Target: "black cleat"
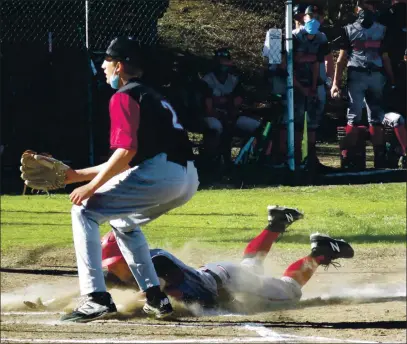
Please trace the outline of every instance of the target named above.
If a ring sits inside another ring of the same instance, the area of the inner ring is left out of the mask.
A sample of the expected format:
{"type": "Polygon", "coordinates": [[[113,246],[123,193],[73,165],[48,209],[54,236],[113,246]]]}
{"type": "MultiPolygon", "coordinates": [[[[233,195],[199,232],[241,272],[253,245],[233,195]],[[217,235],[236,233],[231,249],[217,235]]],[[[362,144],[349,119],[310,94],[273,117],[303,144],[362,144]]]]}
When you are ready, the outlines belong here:
{"type": "Polygon", "coordinates": [[[143,311],[149,315],[154,315],[156,318],[161,319],[169,316],[173,313],[173,309],[169,299],[163,292],[159,291],[154,293],[155,294],[153,298],[149,299],[148,294],[147,295],[147,300],[143,307],[143,311]]]}
{"type": "Polygon", "coordinates": [[[354,258],[354,251],[352,247],[348,243],[341,239],[341,240],[334,239],[326,235],[315,233],[310,235],[311,247],[311,256],[315,257],[322,256],[325,258],[319,263],[322,265],[328,265],[334,260],[340,258],[354,258]]]}
{"type": "Polygon", "coordinates": [[[268,215],[268,229],[276,232],[281,231],[279,232],[284,232],[287,227],[296,221],[303,218],[304,216],[298,209],[275,205],[270,205],[267,207],[268,215]]]}
{"type": "Polygon", "coordinates": [[[113,313],[117,312],[116,307],[112,299],[110,294],[107,292],[97,292],[85,295],[75,310],[74,311],[61,317],[60,321],[72,322],[76,322],[83,323],[88,322],[102,318],[113,313]]]}

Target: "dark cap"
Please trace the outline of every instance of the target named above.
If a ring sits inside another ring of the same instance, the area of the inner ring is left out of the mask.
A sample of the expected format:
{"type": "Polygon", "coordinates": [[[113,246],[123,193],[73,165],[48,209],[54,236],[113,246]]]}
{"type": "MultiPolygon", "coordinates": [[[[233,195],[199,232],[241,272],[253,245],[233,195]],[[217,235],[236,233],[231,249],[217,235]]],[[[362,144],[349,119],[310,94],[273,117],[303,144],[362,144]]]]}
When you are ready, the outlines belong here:
{"type": "Polygon", "coordinates": [[[319,8],[317,7],[319,6],[313,5],[309,5],[305,10],[305,14],[321,14],[324,12],[319,8]]]}
{"type": "Polygon", "coordinates": [[[305,11],[308,6],[307,4],[303,3],[299,4],[298,4],[293,7],[293,12],[294,16],[301,15],[299,14],[304,14],[305,11]]]}
{"type": "Polygon", "coordinates": [[[231,59],[231,55],[229,49],[225,48],[220,48],[214,51],[214,57],[217,58],[231,59]]]}
{"type": "Polygon", "coordinates": [[[121,36],[123,37],[118,37],[112,40],[110,44],[105,53],[106,57],[114,60],[128,62],[132,64],[138,63],[141,57],[141,48],[142,50],[141,43],[132,37],[126,36],[121,36]]]}

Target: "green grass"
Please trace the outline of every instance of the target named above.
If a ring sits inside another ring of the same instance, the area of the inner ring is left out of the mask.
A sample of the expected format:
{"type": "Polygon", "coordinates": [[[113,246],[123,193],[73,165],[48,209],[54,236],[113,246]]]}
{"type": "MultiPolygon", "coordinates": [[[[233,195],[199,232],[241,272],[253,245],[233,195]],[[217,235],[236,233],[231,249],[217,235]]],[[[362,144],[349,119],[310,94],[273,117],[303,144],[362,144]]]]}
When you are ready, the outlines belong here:
{"type": "MultiPolygon", "coordinates": [[[[255,236],[266,223],[265,207],[269,204],[282,204],[298,207],[305,212],[306,218],[293,225],[278,245],[288,247],[308,244],[308,237],[310,233],[318,231],[346,239],[353,243],[374,245],[393,244],[404,244],[406,239],[406,184],[378,184],[374,185],[311,187],[285,187],[243,190],[202,190],[185,206],[173,211],[144,227],[145,234],[151,245],[169,248],[180,247],[193,240],[202,247],[224,248],[238,248],[255,236]]],[[[37,195],[23,196],[2,196],[1,247],[3,255],[11,250],[32,249],[43,246],[70,247],[72,240],[70,220],[70,204],[67,195],[58,194],[50,197],[37,195]]],[[[105,224],[100,232],[105,233],[109,227],[105,224]]]]}

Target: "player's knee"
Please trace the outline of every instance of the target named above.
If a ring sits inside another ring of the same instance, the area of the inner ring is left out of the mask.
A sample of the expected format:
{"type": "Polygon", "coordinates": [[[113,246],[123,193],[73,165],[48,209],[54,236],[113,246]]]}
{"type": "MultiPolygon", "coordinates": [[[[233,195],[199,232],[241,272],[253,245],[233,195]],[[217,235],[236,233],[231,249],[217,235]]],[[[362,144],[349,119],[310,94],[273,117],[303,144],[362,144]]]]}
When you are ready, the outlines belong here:
{"type": "Polygon", "coordinates": [[[302,295],[301,285],[291,277],[290,277],[285,276],[280,279],[286,283],[286,284],[287,290],[286,288],[287,297],[292,301],[298,301],[301,299],[302,295]]]}
{"type": "Polygon", "coordinates": [[[384,124],[389,126],[393,128],[400,126],[405,124],[405,121],[403,117],[399,113],[393,112],[391,112],[386,114],[384,120],[384,124]]]}
{"type": "Polygon", "coordinates": [[[71,217],[77,219],[83,217],[84,206],[73,205],[71,209],[71,217]]]}
{"type": "Polygon", "coordinates": [[[223,131],[223,127],[221,123],[217,118],[211,117],[204,118],[207,125],[207,129],[209,129],[212,133],[216,135],[220,135],[223,131]]]}
{"type": "Polygon", "coordinates": [[[247,132],[252,133],[256,131],[260,125],[260,122],[252,118],[245,116],[241,116],[237,119],[236,126],[237,128],[243,131],[247,132]]]}

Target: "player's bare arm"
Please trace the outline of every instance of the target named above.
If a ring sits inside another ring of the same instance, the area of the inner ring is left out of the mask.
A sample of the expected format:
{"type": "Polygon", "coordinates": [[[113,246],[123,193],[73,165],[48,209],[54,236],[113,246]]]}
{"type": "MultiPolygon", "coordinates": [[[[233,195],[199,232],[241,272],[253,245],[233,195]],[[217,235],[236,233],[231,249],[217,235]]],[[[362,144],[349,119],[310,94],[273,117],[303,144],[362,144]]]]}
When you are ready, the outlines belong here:
{"type": "Polygon", "coordinates": [[[325,64],[327,77],[333,80],[335,71],[333,54],[331,53],[329,53],[329,54],[325,56],[325,64]]]}
{"type": "MultiPolygon", "coordinates": [[[[70,169],[66,171],[66,175],[65,184],[72,184],[82,182],[90,181],[104,169],[107,162],[105,162],[105,163],[83,169],[73,170],[75,169],[70,169]]],[[[129,167],[130,166],[126,166],[123,170],[118,172],[120,173],[128,169],[129,167]]]]}
{"type": "Polygon", "coordinates": [[[214,109],[213,103],[213,99],[211,97],[207,97],[205,100],[205,104],[206,112],[209,117],[216,117],[216,113],[214,109]]]}
{"type": "Polygon", "coordinates": [[[129,163],[133,159],[136,154],[136,150],[131,149],[129,150],[121,148],[117,148],[110,158],[105,164],[100,165],[101,167],[100,171],[91,181],[91,182],[83,186],[76,188],[70,195],[70,199],[73,204],[79,205],[86,199],[93,195],[95,191],[113,177],[119,173],[127,168],[129,163]]]}
{"type": "Polygon", "coordinates": [[[342,84],[342,77],[344,69],[347,64],[347,53],[346,51],[341,49],[339,55],[336,65],[335,73],[334,78],[333,84],[331,90],[331,97],[333,98],[337,98],[339,93],[341,82],[342,84]]]}

